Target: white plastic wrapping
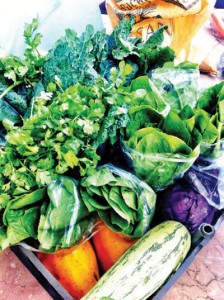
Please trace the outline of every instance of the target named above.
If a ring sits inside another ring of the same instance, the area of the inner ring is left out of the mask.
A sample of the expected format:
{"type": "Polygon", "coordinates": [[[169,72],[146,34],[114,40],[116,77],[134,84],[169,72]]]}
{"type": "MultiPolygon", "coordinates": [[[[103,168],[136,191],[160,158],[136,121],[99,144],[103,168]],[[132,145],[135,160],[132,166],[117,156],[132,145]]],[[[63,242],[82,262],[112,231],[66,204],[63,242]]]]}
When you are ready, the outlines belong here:
{"type": "Polygon", "coordinates": [[[41,52],[46,53],[54,44],[56,40],[62,36],[66,28],[74,29],[78,35],[85,31],[86,24],[92,24],[97,31],[103,28],[103,24],[99,8],[99,4],[97,0],[84,0],[86,1],[78,0],[28,0],[7,0],[9,1],[0,0],[0,56],[8,54],[13,54],[19,56],[23,55],[24,49],[24,38],[23,40],[24,23],[31,23],[33,18],[39,18],[39,25],[38,30],[43,36],[40,49],[41,52]]]}

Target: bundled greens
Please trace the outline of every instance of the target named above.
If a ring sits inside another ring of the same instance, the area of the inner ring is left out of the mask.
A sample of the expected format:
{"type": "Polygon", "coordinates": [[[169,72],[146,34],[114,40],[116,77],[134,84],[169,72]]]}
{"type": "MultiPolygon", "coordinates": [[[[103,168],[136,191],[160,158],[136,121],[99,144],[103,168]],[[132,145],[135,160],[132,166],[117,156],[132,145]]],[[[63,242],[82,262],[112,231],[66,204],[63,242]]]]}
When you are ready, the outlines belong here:
{"type": "Polygon", "coordinates": [[[57,174],[63,174],[70,170],[76,169],[81,176],[88,174],[94,171],[100,158],[96,152],[99,144],[104,142],[110,136],[116,138],[116,130],[126,125],[127,119],[126,109],[121,105],[116,104],[116,98],[110,97],[110,91],[97,86],[87,87],[79,85],[69,87],[65,92],[57,94],[52,103],[48,104],[51,94],[45,93],[36,98],[31,117],[24,120],[22,126],[17,126],[8,121],[4,123],[7,129],[6,139],[7,143],[1,153],[1,162],[0,160],[1,173],[0,177],[2,181],[1,189],[2,193],[12,194],[15,188],[18,187],[28,190],[48,184],[53,180],[57,178],[57,174]]]}
{"type": "Polygon", "coordinates": [[[173,182],[174,180],[183,175],[183,174],[193,163],[199,154],[199,148],[191,149],[184,141],[177,137],[172,135],[169,135],[156,128],[150,127],[138,130],[127,142],[124,142],[123,150],[125,155],[129,160],[135,174],[140,178],[146,182],[156,191],[163,189],[173,182]]]}
{"type": "Polygon", "coordinates": [[[211,87],[204,91],[197,103],[197,108],[202,110],[206,112],[207,116],[210,120],[213,125],[218,131],[218,135],[215,141],[213,142],[217,142],[223,138],[224,138],[224,81],[221,82],[211,87]]]}
{"type": "Polygon", "coordinates": [[[65,176],[61,176],[56,180],[51,182],[48,186],[47,191],[50,201],[49,203],[45,202],[41,208],[41,215],[38,227],[38,239],[40,243],[39,250],[46,252],[53,252],[59,249],[71,247],[79,243],[82,238],[87,236],[90,234],[95,222],[94,216],[89,213],[82,200],[79,194],[78,182],[71,178],[65,176]]]}
{"type": "MultiPolygon", "coordinates": [[[[128,112],[130,121],[125,129],[125,133],[123,137],[122,148],[124,154],[134,173],[147,183],[157,191],[163,189],[172,183],[178,178],[183,176],[186,171],[191,167],[198,156],[199,156],[201,143],[207,143],[211,145],[217,142],[223,134],[222,111],[223,93],[222,91],[223,83],[218,85],[205,91],[197,101],[197,106],[187,104],[183,107],[174,105],[170,106],[165,106],[165,111],[160,111],[158,103],[166,103],[165,100],[161,101],[165,95],[164,93],[160,94],[160,102],[156,102],[150,94],[149,101],[146,102],[146,97],[139,101],[140,97],[136,100],[132,102],[128,112]],[[208,112],[211,105],[215,105],[217,111],[212,115],[208,112]],[[216,98],[215,103],[212,102],[216,98]],[[208,99],[210,95],[210,102],[208,99]]],[[[144,86],[142,78],[138,78],[132,81],[132,86],[136,82],[144,86]]],[[[159,94],[158,90],[154,88],[154,95],[159,94]]],[[[168,74],[171,72],[168,67],[168,74]]]]}
{"type": "Polygon", "coordinates": [[[194,108],[198,99],[200,95],[199,84],[199,70],[198,65],[188,62],[184,62],[176,65],[172,62],[167,62],[161,67],[157,68],[151,73],[150,77],[152,81],[158,89],[161,96],[163,96],[167,103],[171,105],[173,111],[177,113],[181,111],[187,104],[192,108],[194,108]]]}
{"type": "Polygon", "coordinates": [[[145,43],[139,38],[130,37],[131,30],[133,24],[133,20],[123,19],[119,26],[115,27],[111,35],[106,35],[105,31],[95,32],[91,25],[87,26],[86,30],[79,38],[73,30],[66,30],[65,37],[57,41],[55,46],[47,55],[43,70],[44,81],[45,87],[55,81],[55,77],[59,79],[63,89],[78,82],[87,85],[95,84],[100,77],[104,78],[110,82],[110,69],[113,68],[119,69],[119,62],[124,61],[132,67],[132,72],[126,77],[126,83],[129,84],[131,80],[140,75],[145,75],[154,68],[160,66],[169,61],[173,61],[175,56],[173,50],[168,47],[162,47],[164,26],[162,27],[149,38],[145,43]]]}
{"type": "Polygon", "coordinates": [[[203,116],[200,116],[201,124],[205,126],[207,122],[210,126],[209,134],[205,134],[208,138],[214,136],[212,141],[205,140],[200,147],[200,155],[196,162],[192,166],[184,175],[184,176],[194,189],[200,193],[208,202],[211,205],[218,209],[222,209],[224,206],[224,199],[223,195],[224,185],[223,174],[224,170],[223,167],[224,145],[224,81],[209,88],[203,92],[197,103],[197,111],[203,112],[203,116]],[[216,129],[216,135],[213,134],[216,129]]]}
{"type": "Polygon", "coordinates": [[[134,237],[141,237],[149,228],[154,214],[156,199],[156,195],[152,189],[146,184],[138,179],[134,176],[118,168],[115,168],[110,165],[105,165],[90,176],[83,178],[81,182],[81,195],[84,202],[90,212],[97,212],[99,217],[113,230],[118,232],[122,232],[127,235],[134,237]]]}
{"type": "Polygon", "coordinates": [[[6,132],[2,124],[3,119],[9,119],[12,123],[21,124],[22,119],[26,114],[32,98],[33,90],[35,87],[36,83],[40,81],[42,76],[42,69],[45,58],[40,53],[38,50],[41,40],[41,34],[36,32],[38,27],[38,20],[34,18],[31,24],[25,24],[24,33],[26,48],[24,53],[24,57],[21,58],[13,55],[9,55],[5,57],[0,58],[0,130],[1,134],[0,145],[4,145],[5,141],[4,136],[6,132]]]}

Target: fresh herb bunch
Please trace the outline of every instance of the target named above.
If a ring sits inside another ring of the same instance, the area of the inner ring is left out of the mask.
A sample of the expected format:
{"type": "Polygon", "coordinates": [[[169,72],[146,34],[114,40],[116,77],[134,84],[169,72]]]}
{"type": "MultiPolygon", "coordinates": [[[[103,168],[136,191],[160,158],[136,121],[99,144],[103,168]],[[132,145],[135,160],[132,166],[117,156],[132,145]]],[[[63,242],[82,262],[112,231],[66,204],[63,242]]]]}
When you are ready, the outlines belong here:
{"type": "Polygon", "coordinates": [[[8,55],[5,57],[0,58],[0,145],[4,145],[5,141],[4,136],[6,132],[2,124],[3,119],[7,119],[16,124],[21,124],[22,118],[26,113],[32,97],[33,89],[42,76],[42,68],[45,58],[37,49],[41,42],[41,34],[36,32],[38,27],[38,19],[33,19],[32,24],[25,24],[24,33],[26,48],[24,53],[24,57],[21,58],[13,55],[8,55]]]}
{"type": "Polygon", "coordinates": [[[46,92],[42,92],[40,96],[35,99],[30,118],[25,119],[22,126],[18,126],[9,121],[3,121],[7,131],[6,139],[7,143],[1,153],[2,157],[0,161],[1,169],[1,177],[5,182],[1,187],[2,192],[12,193],[16,187],[21,187],[28,190],[46,185],[56,178],[58,174],[63,174],[72,169],[77,167],[81,176],[91,173],[96,167],[100,159],[96,152],[100,144],[105,142],[109,138],[116,141],[120,128],[126,126],[128,121],[127,112],[127,108],[125,107],[124,98],[120,98],[118,93],[110,86],[93,86],[89,87],[78,84],[74,86],[71,86],[63,92],[57,94],[55,98],[51,99],[52,93],[46,92]]]}
{"type": "MultiPolygon", "coordinates": [[[[29,85],[33,86],[35,82],[40,80],[40,76],[42,72],[42,68],[45,58],[38,50],[38,46],[40,45],[42,35],[36,32],[38,28],[38,19],[34,18],[30,24],[25,24],[24,33],[26,48],[24,53],[24,57],[21,58],[13,55],[9,55],[0,59],[0,81],[8,85],[10,89],[21,84],[29,85]]],[[[8,91],[4,92],[7,93],[8,91]]]]}

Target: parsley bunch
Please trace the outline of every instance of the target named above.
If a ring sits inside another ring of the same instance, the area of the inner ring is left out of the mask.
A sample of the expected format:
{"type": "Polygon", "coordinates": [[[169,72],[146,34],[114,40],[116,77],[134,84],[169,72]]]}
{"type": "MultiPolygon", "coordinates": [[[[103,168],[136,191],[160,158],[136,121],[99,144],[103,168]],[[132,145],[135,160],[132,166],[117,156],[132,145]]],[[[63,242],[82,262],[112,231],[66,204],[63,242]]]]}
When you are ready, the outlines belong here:
{"type": "Polygon", "coordinates": [[[125,127],[128,121],[127,114],[127,109],[121,99],[108,87],[95,85],[95,86],[88,87],[77,84],[60,93],[51,100],[52,93],[42,92],[40,96],[35,98],[32,116],[24,120],[22,126],[17,126],[9,121],[5,121],[5,126],[8,132],[6,138],[7,143],[1,154],[2,158],[0,161],[1,173],[0,178],[5,181],[1,188],[2,192],[12,193],[18,187],[27,190],[34,189],[48,184],[60,174],[64,174],[74,169],[78,169],[79,174],[83,176],[87,174],[91,174],[96,168],[100,158],[97,154],[97,149],[102,142],[105,142],[110,135],[115,139],[118,135],[121,126],[125,127]]]}

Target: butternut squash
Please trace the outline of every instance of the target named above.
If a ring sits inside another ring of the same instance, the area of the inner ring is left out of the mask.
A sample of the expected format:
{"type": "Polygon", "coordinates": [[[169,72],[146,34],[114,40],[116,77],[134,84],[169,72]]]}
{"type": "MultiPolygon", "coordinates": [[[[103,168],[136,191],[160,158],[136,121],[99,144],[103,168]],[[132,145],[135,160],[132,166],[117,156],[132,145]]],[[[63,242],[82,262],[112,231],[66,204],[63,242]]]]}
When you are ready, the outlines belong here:
{"type": "Polygon", "coordinates": [[[129,248],[139,239],[132,239],[127,236],[123,235],[125,234],[115,232],[110,229],[103,221],[98,221],[100,222],[96,225],[95,232],[92,239],[94,248],[96,253],[99,264],[103,270],[103,271],[107,271],[127,250],[129,248]]]}
{"type": "Polygon", "coordinates": [[[52,274],[70,294],[76,300],[80,299],[95,285],[99,278],[99,270],[97,261],[96,256],[91,243],[88,239],[79,245],[65,250],[60,250],[52,254],[44,253],[37,253],[38,257],[45,266],[52,274]]]}

